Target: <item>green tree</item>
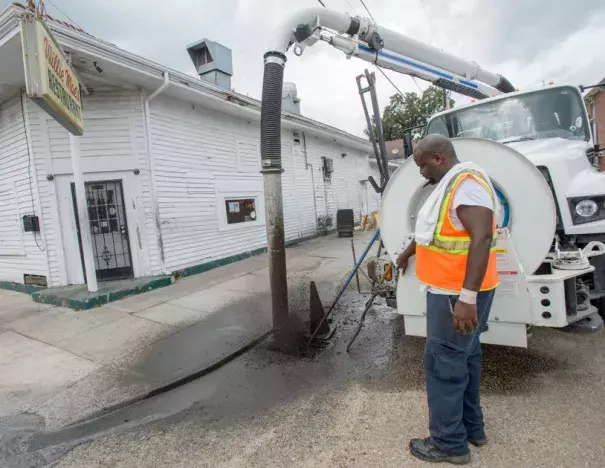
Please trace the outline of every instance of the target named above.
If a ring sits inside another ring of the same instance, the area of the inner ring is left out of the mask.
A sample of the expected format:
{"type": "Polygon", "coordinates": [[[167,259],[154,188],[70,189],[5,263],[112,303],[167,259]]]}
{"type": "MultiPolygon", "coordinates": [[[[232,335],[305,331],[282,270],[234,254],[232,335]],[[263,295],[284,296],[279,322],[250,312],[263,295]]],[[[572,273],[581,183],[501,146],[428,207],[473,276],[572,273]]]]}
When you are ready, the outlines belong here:
{"type": "MultiPolygon", "coordinates": [[[[430,117],[435,113],[443,110],[444,98],[444,90],[431,85],[430,87],[424,90],[420,96],[415,92],[409,92],[402,95],[398,93],[391,96],[388,104],[385,108],[382,118],[383,132],[385,141],[399,139],[403,138],[404,130],[421,125],[425,125],[430,117]]],[[[424,128],[419,128],[411,131],[413,139],[418,139],[422,134],[424,128]]],[[[454,107],[454,100],[450,98],[450,107],[454,107]]]]}

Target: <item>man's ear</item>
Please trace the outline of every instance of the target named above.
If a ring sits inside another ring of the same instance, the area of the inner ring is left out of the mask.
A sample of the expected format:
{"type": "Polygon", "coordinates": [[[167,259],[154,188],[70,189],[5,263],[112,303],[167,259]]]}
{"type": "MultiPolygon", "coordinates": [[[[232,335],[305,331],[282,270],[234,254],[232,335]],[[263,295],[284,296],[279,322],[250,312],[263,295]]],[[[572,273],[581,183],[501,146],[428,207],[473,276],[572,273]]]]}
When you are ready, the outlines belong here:
{"type": "Polygon", "coordinates": [[[444,157],[439,153],[435,153],[434,156],[433,156],[436,163],[441,164],[444,162],[444,157]]]}

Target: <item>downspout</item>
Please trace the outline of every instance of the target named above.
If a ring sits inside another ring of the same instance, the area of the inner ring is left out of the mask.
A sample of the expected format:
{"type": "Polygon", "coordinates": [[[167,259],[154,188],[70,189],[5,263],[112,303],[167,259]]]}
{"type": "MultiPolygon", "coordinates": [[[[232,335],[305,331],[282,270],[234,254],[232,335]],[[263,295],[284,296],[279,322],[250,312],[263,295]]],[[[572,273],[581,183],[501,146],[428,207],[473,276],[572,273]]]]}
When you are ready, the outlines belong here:
{"type": "MultiPolygon", "coordinates": [[[[296,195],[295,199],[297,215],[298,239],[302,239],[302,218],[300,206],[300,198],[296,195]]],[[[294,147],[292,147],[292,169],[294,181],[294,193],[298,193],[298,180],[296,166],[296,160],[294,152],[294,147]]]]}
{"type": "Polygon", "coordinates": [[[157,196],[155,188],[155,160],[152,149],[151,128],[151,120],[150,116],[149,103],[164,91],[169,86],[169,76],[168,72],[163,72],[163,83],[153,92],[147,98],[143,99],[143,110],[145,117],[145,139],[149,169],[149,180],[151,195],[151,203],[156,235],[156,241],[159,255],[161,274],[169,274],[165,267],[165,261],[161,228],[160,216],[157,201],[157,196]]]}
{"type": "Polygon", "coordinates": [[[302,132],[302,139],[304,155],[305,167],[306,170],[310,170],[312,188],[313,200],[314,211],[315,227],[315,235],[317,235],[317,219],[318,215],[317,210],[317,203],[316,198],[315,183],[314,168],[312,164],[308,162],[308,152],[306,140],[306,136],[304,132],[302,132]]]}
{"type": "Polygon", "coordinates": [[[42,206],[40,194],[40,182],[38,178],[34,149],[32,143],[32,137],[28,107],[28,103],[26,93],[22,91],[20,96],[25,135],[28,155],[28,166],[31,172],[29,179],[31,192],[34,192],[31,186],[35,186],[35,198],[31,199],[32,207],[32,213],[36,216],[36,203],[39,210],[40,241],[42,245],[40,246],[36,237],[36,232],[32,232],[39,251],[43,251],[46,261],[46,268],[47,282],[48,286],[53,286],[51,275],[51,271],[46,233],[46,227],[44,223],[44,216],[42,210],[42,206]]]}

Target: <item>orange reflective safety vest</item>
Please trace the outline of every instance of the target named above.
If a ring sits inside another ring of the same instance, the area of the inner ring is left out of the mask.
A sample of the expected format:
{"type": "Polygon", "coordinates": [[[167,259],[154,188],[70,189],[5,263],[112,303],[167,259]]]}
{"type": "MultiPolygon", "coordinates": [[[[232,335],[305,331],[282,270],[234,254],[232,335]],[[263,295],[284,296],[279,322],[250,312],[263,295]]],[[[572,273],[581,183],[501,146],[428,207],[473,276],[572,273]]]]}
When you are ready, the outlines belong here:
{"type": "MultiPolygon", "coordinates": [[[[453,202],[455,192],[463,181],[467,179],[474,179],[488,190],[493,200],[495,195],[481,175],[473,171],[465,171],[455,177],[446,190],[446,195],[442,203],[438,221],[432,241],[429,245],[416,245],[416,275],[421,282],[432,287],[457,293],[461,291],[466,273],[466,267],[471,238],[469,232],[465,229],[460,230],[454,226],[450,217],[450,207],[453,202]]],[[[497,272],[495,243],[496,233],[496,224],[494,218],[493,225],[493,241],[486,273],[481,286],[481,291],[488,291],[497,287],[499,283],[497,272]]]]}

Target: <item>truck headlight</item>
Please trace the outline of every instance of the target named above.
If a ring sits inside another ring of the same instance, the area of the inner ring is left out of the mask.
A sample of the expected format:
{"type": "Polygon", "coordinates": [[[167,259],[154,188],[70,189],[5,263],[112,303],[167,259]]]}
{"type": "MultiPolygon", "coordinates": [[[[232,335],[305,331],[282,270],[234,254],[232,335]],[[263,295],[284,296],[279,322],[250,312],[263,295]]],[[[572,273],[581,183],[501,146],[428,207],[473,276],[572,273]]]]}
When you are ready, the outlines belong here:
{"type": "Polygon", "coordinates": [[[573,221],[574,224],[583,224],[605,219],[605,196],[595,196],[588,198],[572,198],[568,200],[573,221]]]}
{"type": "Polygon", "coordinates": [[[577,215],[584,218],[588,218],[593,216],[597,213],[598,209],[597,203],[593,200],[583,200],[578,202],[575,209],[577,215]]]}

